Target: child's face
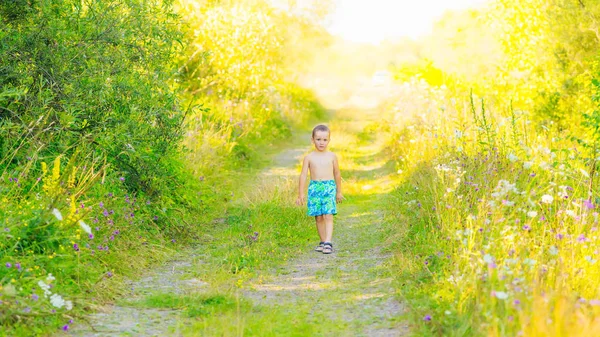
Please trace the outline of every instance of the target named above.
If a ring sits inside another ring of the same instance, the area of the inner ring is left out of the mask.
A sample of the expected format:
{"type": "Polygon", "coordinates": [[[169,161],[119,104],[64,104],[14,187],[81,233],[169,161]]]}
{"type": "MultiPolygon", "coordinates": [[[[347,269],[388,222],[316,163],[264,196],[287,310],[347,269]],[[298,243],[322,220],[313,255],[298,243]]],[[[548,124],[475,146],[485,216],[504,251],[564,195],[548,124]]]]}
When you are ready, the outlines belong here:
{"type": "Polygon", "coordinates": [[[330,140],[329,137],[329,132],[325,131],[317,131],[312,139],[313,144],[315,145],[315,149],[320,152],[325,151],[328,145],[330,140]]]}

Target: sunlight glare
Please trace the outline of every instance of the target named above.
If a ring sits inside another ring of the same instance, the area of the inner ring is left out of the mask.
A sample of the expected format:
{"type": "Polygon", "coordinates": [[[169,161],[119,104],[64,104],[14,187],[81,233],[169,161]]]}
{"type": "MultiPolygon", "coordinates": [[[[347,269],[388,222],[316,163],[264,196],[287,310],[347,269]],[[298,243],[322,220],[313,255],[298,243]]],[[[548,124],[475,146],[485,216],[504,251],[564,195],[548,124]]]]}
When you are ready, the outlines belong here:
{"type": "Polygon", "coordinates": [[[457,10],[477,7],[483,5],[488,0],[423,0],[419,1],[407,0],[336,0],[336,8],[330,19],[329,31],[333,34],[354,42],[378,44],[383,40],[404,37],[417,38],[430,32],[435,20],[448,10],[457,10]]]}

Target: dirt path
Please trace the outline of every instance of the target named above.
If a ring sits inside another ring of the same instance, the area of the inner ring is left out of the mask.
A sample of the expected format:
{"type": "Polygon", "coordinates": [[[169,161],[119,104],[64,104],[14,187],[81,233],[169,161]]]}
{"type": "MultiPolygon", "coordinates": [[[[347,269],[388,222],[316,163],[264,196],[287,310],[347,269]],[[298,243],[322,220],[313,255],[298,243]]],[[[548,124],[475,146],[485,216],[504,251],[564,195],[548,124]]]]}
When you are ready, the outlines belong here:
{"type": "MultiPolygon", "coordinates": [[[[313,325],[334,324],[330,329],[321,330],[325,336],[408,336],[408,326],[402,321],[403,305],[395,299],[387,260],[389,256],[381,246],[386,237],[386,225],[379,206],[383,197],[393,186],[390,179],[392,168],[384,162],[376,162],[381,156],[382,146],[376,137],[358,140],[357,133],[362,131],[363,125],[354,121],[356,112],[348,109],[338,112],[332,125],[339,138],[336,151],[344,162],[344,186],[348,201],[339,206],[339,215],[335,217],[334,254],[326,255],[312,251],[314,243],[308,244],[302,253],[280,267],[262,271],[260,275],[243,286],[236,295],[249,300],[257,308],[268,313],[270,309],[290,313],[305,324],[313,325]]],[[[211,286],[196,276],[198,268],[203,268],[203,251],[191,249],[181,254],[184,258],[169,262],[140,280],[131,283],[131,294],[126,303],[103,308],[97,313],[89,317],[89,324],[77,324],[68,335],[75,336],[190,336],[189,332],[181,333],[180,328],[187,324],[180,310],[164,310],[135,305],[136,301],[142,301],[148,294],[159,291],[163,294],[180,294],[201,293],[211,286]]],[[[304,135],[301,146],[286,150],[275,156],[273,166],[257,175],[256,185],[268,188],[267,184],[296,184],[299,160],[310,148],[308,135],[304,135]]],[[[377,119],[376,113],[371,112],[366,119],[377,119]]],[[[293,336],[305,336],[301,332],[293,336]]],[[[198,335],[212,335],[198,332],[198,335]]],[[[251,193],[245,197],[252,199],[251,193]]]]}

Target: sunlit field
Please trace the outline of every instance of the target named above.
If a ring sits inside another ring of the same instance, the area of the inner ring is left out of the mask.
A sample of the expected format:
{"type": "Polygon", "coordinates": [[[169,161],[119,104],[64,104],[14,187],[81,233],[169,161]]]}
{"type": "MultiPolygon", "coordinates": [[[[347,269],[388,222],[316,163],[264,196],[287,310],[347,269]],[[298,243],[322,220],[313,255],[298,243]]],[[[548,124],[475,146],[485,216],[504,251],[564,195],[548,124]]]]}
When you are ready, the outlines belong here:
{"type": "MultiPolygon", "coordinates": [[[[174,335],[292,335],[309,336],[368,330],[371,318],[332,319],[327,311],[314,314],[311,302],[283,303],[277,308],[251,302],[246,293],[268,278],[268,271],[284,268],[303,256],[314,235],[311,221],[293,202],[296,190],[297,158],[286,158],[286,167],[272,167],[278,153],[292,147],[310,150],[310,130],[318,123],[331,124],[333,151],[339,154],[351,214],[345,240],[365,234],[368,216],[376,214],[378,232],[353,247],[378,247],[382,269],[368,269],[370,261],[348,266],[363,269],[355,275],[356,292],[367,292],[373,283],[391,282],[386,294],[399,303],[383,325],[399,335],[432,336],[600,336],[600,275],[598,167],[600,152],[599,4],[593,1],[542,0],[522,1],[512,0],[425,2],[417,7],[376,1],[366,9],[359,2],[311,1],[88,1],[65,0],[50,2],[0,2],[0,293],[0,336],[68,335],[89,322],[89,316],[115,304],[135,310],[166,309],[183,314],[165,323],[174,335]],[[205,293],[152,293],[133,299],[133,282],[188,252],[195,252],[188,275],[209,285],[205,293]],[[316,320],[331,319],[330,327],[297,317],[312,316],[316,320]],[[403,25],[394,26],[394,11],[401,13],[403,25]]],[[[353,293],[336,282],[324,299],[350,306],[370,296],[353,293]],[[340,293],[354,296],[345,303],[340,293]]]]}

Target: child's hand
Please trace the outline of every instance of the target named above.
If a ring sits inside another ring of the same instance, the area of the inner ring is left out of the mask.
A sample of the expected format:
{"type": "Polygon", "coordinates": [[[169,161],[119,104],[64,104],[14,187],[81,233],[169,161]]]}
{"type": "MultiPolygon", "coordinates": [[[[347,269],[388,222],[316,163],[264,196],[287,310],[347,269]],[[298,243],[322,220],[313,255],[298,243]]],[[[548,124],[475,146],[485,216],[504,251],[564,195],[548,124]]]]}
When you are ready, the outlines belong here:
{"type": "Polygon", "coordinates": [[[299,196],[296,201],[296,205],[300,206],[304,204],[305,199],[304,196],[299,196]]]}
{"type": "Polygon", "coordinates": [[[342,193],[336,193],[336,197],[337,203],[341,203],[345,198],[343,197],[342,193]]]}

